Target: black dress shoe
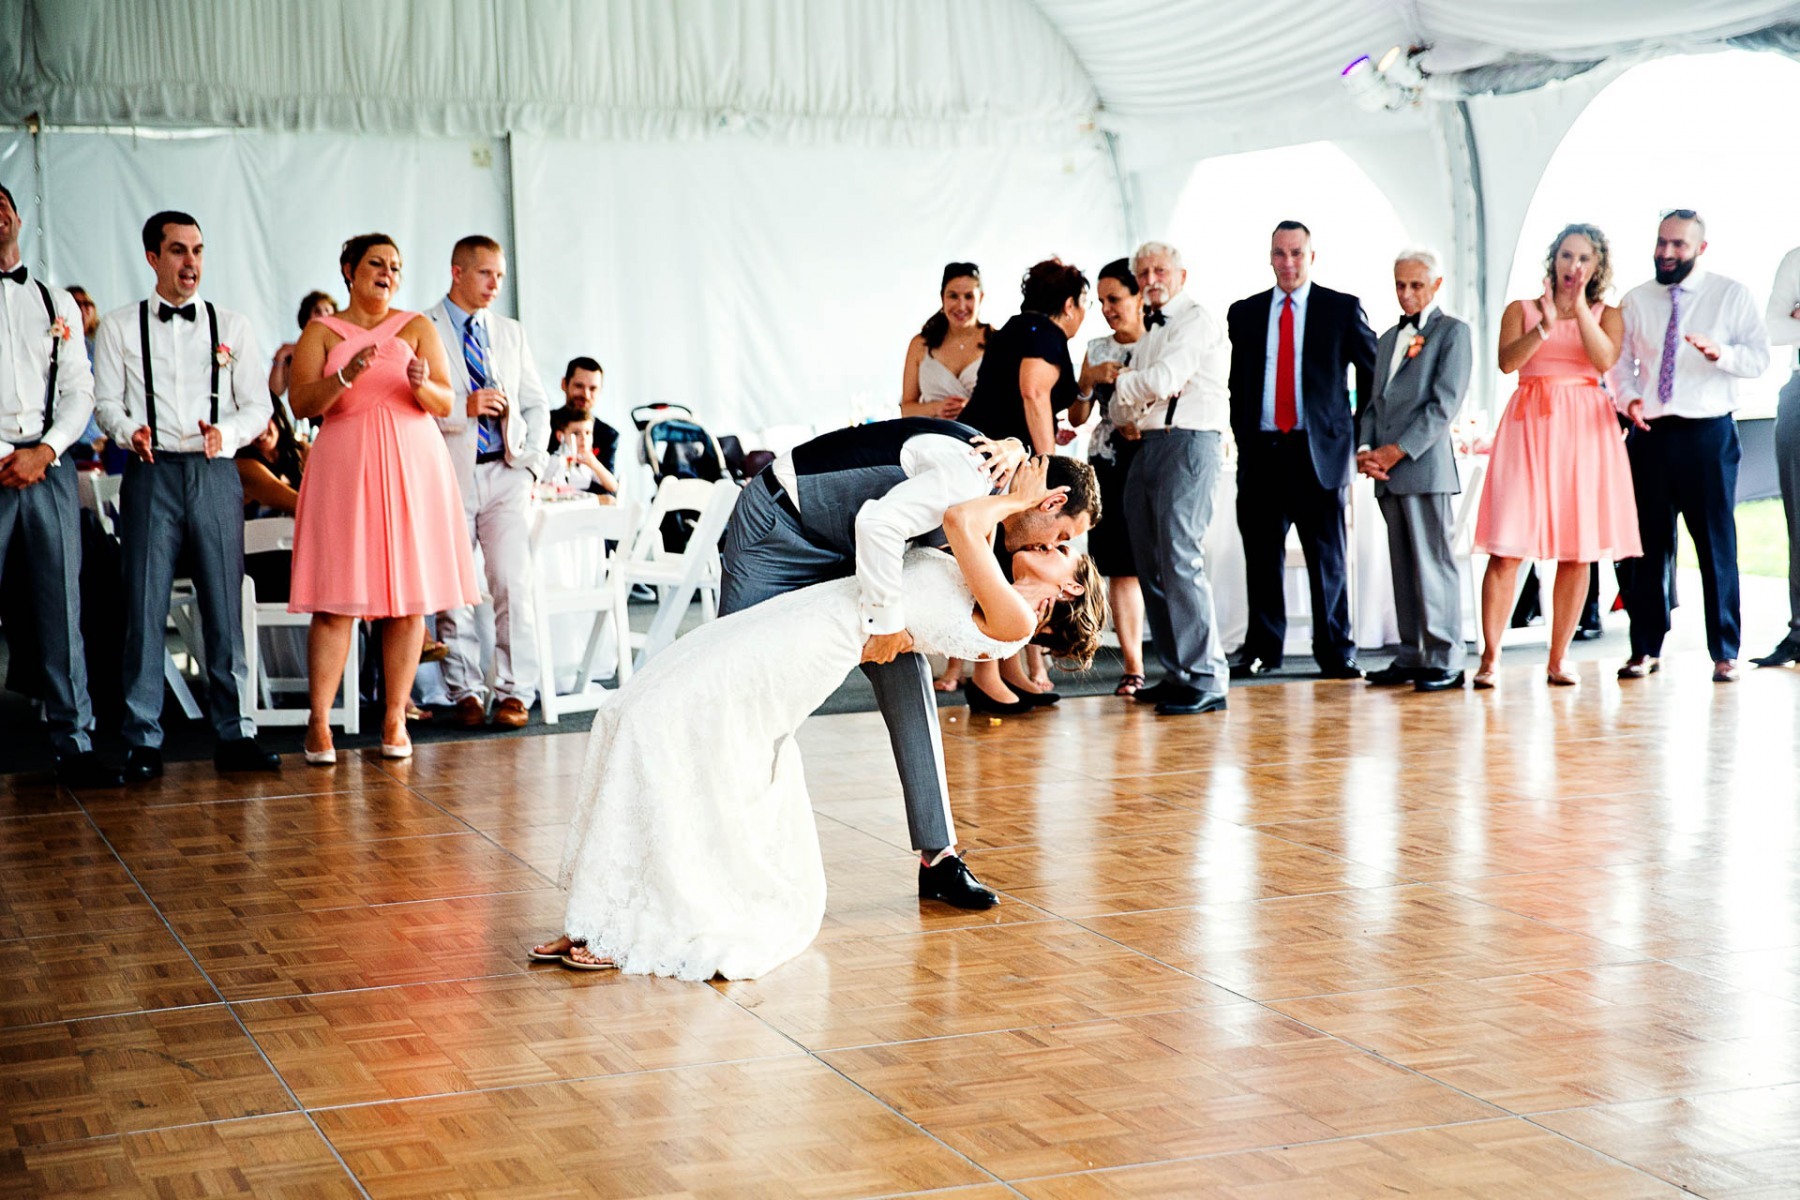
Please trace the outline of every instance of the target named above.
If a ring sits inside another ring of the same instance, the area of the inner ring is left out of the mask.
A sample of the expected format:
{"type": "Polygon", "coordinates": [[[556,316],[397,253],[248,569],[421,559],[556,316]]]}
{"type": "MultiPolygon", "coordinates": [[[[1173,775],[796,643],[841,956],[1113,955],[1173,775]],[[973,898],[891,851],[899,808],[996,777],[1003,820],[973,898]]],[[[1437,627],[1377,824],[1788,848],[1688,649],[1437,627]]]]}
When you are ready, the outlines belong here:
{"type": "Polygon", "coordinates": [[[126,782],[146,782],[159,777],[163,774],[163,758],[159,748],[147,747],[135,747],[128,751],[123,775],[126,782]]]}
{"type": "Polygon", "coordinates": [[[1422,677],[1434,673],[1425,668],[1395,664],[1381,669],[1370,672],[1366,675],[1367,684],[1377,686],[1395,686],[1415,683],[1422,677]]]}
{"type": "Polygon", "coordinates": [[[59,784],[73,790],[85,789],[116,788],[123,786],[124,780],[123,772],[104,763],[92,750],[66,755],[59,755],[56,764],[56,777],[59,784]]]}
{"type": "Polygon", "coordinates": [[[220,742],[215,749],[214,761],[216,770],[223,772],[269,771],[277,773],[280,769],[280,758],[277,753],[264,749],[252,738],[238,738],[220,742]]]}
{"type": "Polygon", "coordinates": [[[1414,690],[1418,692],[1435,692],[1460,689],[1465,685],[1465,671],[1424,670],[1414,684],[1414,690]]]}
{"type": "Polygon", "coordinates": [[[1800,639],[1786,638],[1766,656],[1749,660],[1758,667],[1773,667],[1789,665],[1800,661],[1800,639]]]}
{"type": "Polygon", "coordinates": [[[1358,663],[1353,659],[1347,659],[1341,662],[1321,664],[1318,673],[1321,678],[1337,680],[1346,680],[1363,678],[1363,673],[1358,663]]]}
{"type": "Polygon", "coordinates": [[[1060,694],[1054,691],[1035,693],[1018,689],[1014,689],[1021,701],[1031,707],[1046,707],[1056,705],[1061,699],[1060,694]]]}
{"type": "Polygon", "coordinates": [[[1159,715],[1188,715],[1223,710],[1227,708],[1227,694],[1223,692],[1205,692],[1192,686],[1181,686],[1178,693],[1172,693],[1169,698],[1157,704],[1155,710],[1159,715]]]}
{"type": "Polygon", "coordinates": [[[1134,700],[1141,703],[1158,704],[1184,689],[1182,685],[1174,679],[1166,678],[1153,685],[1139,688],[1133,695],[1134,700]]]}
{"type": "Polygon", "coordinates": [[[1032,711],[1036,705],[1024,699],[1011,702],[1002,702],[988,695],[974,681],[972,677],[965,681],[964,691],[965,701],[972,713],[980,713],[999,716],[1018,715],[1032,711]]]}
{"type": "Polygon", "coordinates": [[[1584,641],[1601,639],[1605,631],[1599,626],[1580,626],[1573,634],[1573,640],[1584,641]]]}
{"type": "Polygon", "coordinates": [[[1230,675],[1232,679],[1249,679],[1272,673],[1282,667],[1282,659],[1273,659],[1256,656],[1247,656],[1230,666],[1230,675]]]}
{"type": "Polygon", "coordinates": [[[920,865],[918,881],[920,899],[936,900],[962,909],[981,910],[996,906],[999,902],[998,894],[979,882],[959,856],[952,855],[933,866],[920,865]]]}

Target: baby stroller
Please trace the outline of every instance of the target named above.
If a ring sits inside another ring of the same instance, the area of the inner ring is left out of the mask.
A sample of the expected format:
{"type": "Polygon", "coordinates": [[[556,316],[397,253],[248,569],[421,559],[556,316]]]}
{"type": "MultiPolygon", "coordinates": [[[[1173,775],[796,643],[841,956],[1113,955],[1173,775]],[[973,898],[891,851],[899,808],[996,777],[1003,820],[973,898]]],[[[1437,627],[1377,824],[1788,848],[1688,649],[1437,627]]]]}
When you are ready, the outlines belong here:
{"type": "MultiPolygon", "coordinates": [[[[664,478],[696,478],[714,482],[729,477],[727,464],[719,443],[696,419],[691,409],[677,404],[659,403],[634,407],[629,415],[639,435],[638,458],[651,469],[653,482],[659,487],[664,478]]],[[[691,535],[694,522],[691,514],[671,513],[665,518],[662,531],[665,545],[672,551],[684,550],[691,535]]]]}

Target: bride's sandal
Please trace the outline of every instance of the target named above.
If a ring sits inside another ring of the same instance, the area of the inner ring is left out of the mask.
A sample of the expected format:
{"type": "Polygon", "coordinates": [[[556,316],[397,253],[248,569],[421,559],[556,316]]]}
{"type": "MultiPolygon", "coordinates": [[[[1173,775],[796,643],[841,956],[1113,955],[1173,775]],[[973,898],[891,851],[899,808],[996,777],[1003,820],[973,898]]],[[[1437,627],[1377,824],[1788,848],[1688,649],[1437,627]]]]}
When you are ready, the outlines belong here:
{"type": "Polygon", "coordinates": [[[568,952],[584,943],[575,941],[564,935],[550,941],[533,947],[528,950],[528,958],[535,962],[560,963],[568,952]]]}
{"type": "Polygon", "coordinates": [[[579,943],[572,946],[569,952],[560,957],[560,962],[565,968],[582,971],[604,971],[617,969],[617,964],[610,959],[601,958],[592,954],[584,943],[579,943]]]}

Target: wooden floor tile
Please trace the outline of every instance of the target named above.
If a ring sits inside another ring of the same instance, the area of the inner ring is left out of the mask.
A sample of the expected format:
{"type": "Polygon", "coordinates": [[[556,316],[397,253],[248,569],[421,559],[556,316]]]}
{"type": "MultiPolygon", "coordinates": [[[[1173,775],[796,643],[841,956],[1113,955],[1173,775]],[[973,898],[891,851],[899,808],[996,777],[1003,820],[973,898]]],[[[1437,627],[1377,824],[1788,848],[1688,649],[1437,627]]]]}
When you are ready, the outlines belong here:
{"type": "Polygon", "coordinates": [[[1445,889],[1548,923],[1664,958],[1800,946],[1800,854],[1778,846],[1768,852],[1751,848],[1734,855],[1669,864],[1641,863],[1444,882],[1445,889]]]}
{"type": "Polygon", "coordinates": [[[304,1105],[319,1107],[523,1085],[600,1075],[801,1053],[793,1043],[711,989],[668,980],[574,973],[548,964],[526,974],[251,1003],[239,1007],[246,1025],[304,1105]]]}
{"type": "Polygon", "coordinates": [[[1776,1200],[1800,1193],[1800,1083],[1780,1087],[1735,1091],[1549,1113],[1535,1118],[1536,1123],[1675,1184],[1687,1193],[1723,1200],[1776,1200]]]}
{"type": "Polygon", "coordinates": [[[0,939],[27,937],[79,938],[89,934],[159,925],[160,921],[136,882],[82,813],[74,812],[15,818],[0,824],[0,939]]]}
{"type": "Polygon", "coordinates": [[[1737,988],[1758,991],[1781,998],[1800,1000],[1800,945],[1767,950],[1739,952],[1670,959],[1672,965],[1709,977],[1723,980],[1737,988]]]}
{"type": "Polygon", "coordinates": [[[170,919],[208,913],[268,917],[355,905],[384,905],[537,889],[551,880],[477,832],[432,837],[395,838],[377,842],[285,845],[266,850],[243,850],[223,841],[200,840],[181,846],[140,847],[122,854],[146,892],[170,919]]]}
{"type": "Polygon", "coordinates": [[[1211,823],[1208,818],[1194,810],[1118,788],[1112,781],[1076,780],[1052,791],[1024,786],[977,790],[958,797],[954,813],[961,847],[978,850],[1027,845],[1071,846],[1099,839],[1131,836],[1156,837],[1196,832],[1211,823]]]}
{"type": "Polygon", "coordinates": [[[398,1103],[326,1110],[316,1114],[320,1126],[373,1197],[386,1198],[508,1193],[545,1196],[755,1198],[881,1196],[985,1182],[990,1178],[815,1061],[804,1057],[692,1068],[398,1103]]]}
{"type": "MultiPolygon", "coordinates": [[[[921,901],[918,896],[918,858],[906,851],[878,857],[841,859],[827,863],[827,909],[817,943],[892,935],[990,927],[1052,919],[1048,913],[1009,897],[996,907],[984,910],[964,910],[938,903],[921,901]]],[[[983,870],[983,855],[970,855],[966,861],[979,876],[983,870]]]]}
{"type": "Polygon", "coordinates": [[[227,1000],[247,1000],[517,973],[526,970],[525,949],[554,935],[561,926],[567,899],[554,888],[411,904],[335,909],[266,918],[239,918],[212,912],[178,915],[172,919],[188,947],[227,1000]]]}
{"type": "Polygon", "coordinates": [[[93,932],[71,938],[38,938],[0,942],[0,1028],[209,1003],[220,999],[183,948],[161,923],[136,928],[93,932]]]}
{"type": "Polygon", "coordinates": [[[1248,1003],[1169,1014],[828,1052],[824,1059],[973,1161],[1007,1179],[1424,1127],[1496,1116],[1496,1110],[1248,1003]]]}
{"type": "Polygon", "coordinates": [[[1329,1198],[1333,1200],[1386,1200],[1397,1195],[1419,1200],[1651,1200],[1683,1195],[1669,1185],[1517,1119],[1373,1136],[1023,1182],[1015,1186],[1031,1200],[1134,1200],[1180,1196],[1206,1197],[1210,1200],[1279,1200],[1283,1198],[1329,1198]]]}
{"type": "Polygon", "coordinates": [[[1800,1081],[1800,1005],[1713,981],[1657,962],[1276,1002],[1273,1008],[1518,1114],[1800,1081]]]}
{"type": "Polygon", "coordinates": [[[1064,846],[1026,846],[987,852],[978,859],[984,882],[1004,893],[1061,916],[1079,919],[1106,914],[1388,885],[1400,882],[1394,875],[1326,853],[1215,820],[1197,831],[1104,839],[1064,846]]]}
{"type": "Polygon", "coordinates": [[[225,775],[216,771],[210,761],[167,762],[162,778],[112,791],[82,794],[82,805],[97,813],[105,810],[154,808],[220,801],[358,791],[367,787],[392,787],[395,778],[381,769],[379,758],[367,758],[357,753],[341,754],[335,768],[307,768],[297,756],[287,757],[280,772],[242,772],[225,775]]]}
{"type": "Polygon", "coordinates": [[[361,1194],[311,1123],[303,1115],[293,1114],[152,1131],[30,1149],[14,1154],[11,1164],[0,1156],[0,1170],[13,1172],[21,1188],[17,1194],[64,1198],[138,1196],[160,1200],[171,1198],[256,1197],[268,1200],[348,1200],[361,1194]]]}
{"type": "Polygon", "coordinates": [[[1060,921],[902,937],[850,940],[820,944],[764,979],[720,985],[727,994],[810,1049],[910,1039],[1164,1011],[1236,1000],[1234,996],[1060,921]]]}
{"type": "Polygon", "coordinates": [[[95,812],[95,821],[115,848],[128,858],[139,850],[173,849],[189,855],[235,850],[251,854],[282,848],[370,842],[394,838],[468,833],[470,827],[405,787],[390,783],[368,785],[356,791],[228,801],[152,809],[106,808],[95,812]]]}
{"type": "Polygon", "coordinates": [[[16,818],[78,811],[78,805],[74,794],[56,785],[52,776],[48,772],[39,774],[23,773],[0,776],[0,822],[16,818]]]}
{"type": "Polygon", "coordinates": [[[1549,926],[1430,887],[1412,885],[1085,919],[1083,924],[1100,934],[1258,1001],[1583,967],[1640,958],[1637,952],[1549,926]]]}
{"type": "Polygon", "coordinates": [[[253,1044],[224,1005],[213,1005],[0,1031],[0,1087],[6,1123],[0,1144],[34,1146],[113,1134],[290,1111],[295,1107],[253,1044]]]}

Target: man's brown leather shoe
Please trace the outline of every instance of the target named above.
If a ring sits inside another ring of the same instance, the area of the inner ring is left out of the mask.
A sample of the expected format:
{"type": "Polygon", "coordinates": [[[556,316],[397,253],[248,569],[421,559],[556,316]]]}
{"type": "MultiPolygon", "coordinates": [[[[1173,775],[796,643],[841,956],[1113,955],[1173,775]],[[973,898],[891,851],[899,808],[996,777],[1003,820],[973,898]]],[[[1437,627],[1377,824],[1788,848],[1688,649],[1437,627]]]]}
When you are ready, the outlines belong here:
{"type": "Polygon", "coordinates": [[[520,728],[528,724],[528,709],[519,699],[510,697],[501,700],[492,713],[491,722],[495,726],[507,728],[520,728]]]}
{"type": "Polygon", "coordinates": [[[486,718],[485,705],[480,697],[472,695],[464,697],[457,702],[451,715],[452,722],[464,728],[478,728],[485,724],[486,718]]]}

